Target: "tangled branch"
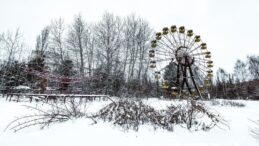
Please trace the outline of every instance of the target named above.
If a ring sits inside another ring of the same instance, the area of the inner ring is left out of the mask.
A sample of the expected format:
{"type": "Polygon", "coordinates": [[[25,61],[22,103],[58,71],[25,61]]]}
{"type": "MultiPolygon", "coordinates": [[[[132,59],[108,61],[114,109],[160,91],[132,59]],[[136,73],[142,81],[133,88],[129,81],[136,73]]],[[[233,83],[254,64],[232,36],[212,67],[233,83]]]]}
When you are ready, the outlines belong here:
{"type": "Polygon", "coordinates": [[[143,103],[141,100],[120,99],[116,101],[113,101],[91,116],[87,116],[85,108],[81,102],[78,102],[74,99],[70,99],[68,102],[64,103],[63,102],[59,103],[54,102],[52,103],[44,103],[49,105],[50,108],[46,110],[43,110],[38,107],[25,106],[29,109],[33,110],[35,114],[25,116],[18,118],[13,121],[9,123],[5,130],[10,129],[8,130],[18,131],[25,128],[33,126],[38,125],[42,128],[44,128],[49,125],[55,123],[67,121],[74,118],[81,118],[79,117],[91,118],[96,124],[98,119],[105,121],[112,122],[116,126],[122,127],[125,130],[134,129],[132,130],[138,131],[140,126],[145,124],[152,125],[154,129],[160,128],[165,129],[172,132],[175,125],[179,125],[190,130],[202,130],[206,131],[211,129],[215,126],[222,125],[228,126],[227,125],[223,118],[217,113],[210,110],[203,104],[197,101],[189,100],[186,105],[170,106],[163,110],[156,110],[152,107],[143,103]]]}
{"type": "Polygon", "coordinates": [[[68,121],[69,120],[73,118],[77,118],[85,116],[85,112],[82,109],[82,104],[78,102],[74,99],[70,99],[68,102],[64,103],[63,102],[59,103],[53,102],[54,103],[49,103],[45,102],[44,104],[49,106],[50,108],[45,110],[38,108],[40,107],[24,106],[27,108],[35,112],[34,113],[34,114],[23,116],[16,119],[10,122],[5,129],[5,131],[8,130],[12,130],[16,132],[25,128],[31,127],[34,126],[39,125],[41,129],[45,128],[45,127],[55,123],[68,121]]]}
{"type": "Polygon", "coordinates": [[[165,110],[156,111],[155,109],[147,105],[143,104],[143,102],[139,100],[135,101],[129,100],[119,100],[108,105],[102,109],[97,113],[95,117],[101,119],[105,121],[113,122],[114,125],[120,126],[126,130],[131,129],[138,131],[140,125],[147,124],[153,125],[155,129],[159,127],[165,129],[169,131],[173,131],[173,125],[180,125],[190,130],[194,129],[195,130],[202,130],[206,131],[212,129],[215,125],[221,124],[227,126],[226,122],[218,113],[209,111],[204,105],[196,101],[189,101],[187,105],[185,106],[180,105],[176,106],[170,106],[165,110]]]}

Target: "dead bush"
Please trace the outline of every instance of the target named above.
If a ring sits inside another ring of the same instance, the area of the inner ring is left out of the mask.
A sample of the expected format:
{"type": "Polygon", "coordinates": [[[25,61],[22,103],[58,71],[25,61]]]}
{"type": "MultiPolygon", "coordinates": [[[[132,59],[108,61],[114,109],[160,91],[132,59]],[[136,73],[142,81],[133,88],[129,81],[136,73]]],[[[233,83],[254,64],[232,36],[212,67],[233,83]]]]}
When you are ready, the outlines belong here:
{"type": "Polygon", "coordinates": [[[18,131],[25,128],[33,126],[38,125],[42,128],[54,123],[62,122],[73,119],[78,118],[88,118],[92,119],[96,124],[99,119],[105,121],[112,122],[115,126],[119,126],[126,130],[132,129],[138,131],[140,126],[145,124],[153,126],[154,129],[160,128],[165,129],[172,132],[175,125],[179,125],[190,130],[202,130],[206,131],[209,130],[215,126],[221,124],[226,125],[225,121],[219,114],[214,111],[210,110],[201,103],[194,100],[188,100],[187,104],[175,106],[170,106],[163,110],[156,110],[152,107],[143,103],[141,100],[127,99],[117,99],[117,101],[111,100],[112,102],[104,107],[96,113],[90,116],[88,116],[86,111],[83,103],[74,99],[71,99],[66,102],[56,102],[46,103],[50,108],[44,110],[40,107],[25,106],[34,111],[34,114],[25,116],[18,118],[11,122],[6,128],[7,129],[15,131],[18,131]]]}
{"type": "Polygon", "coordinates": [[[188,101],[188,105],[169,106],[166,110],[162,110],[156,111],[153,107],[143,104],[143,102],[139,100],[124,100],[120,100],[112,103],[108,105],[102,109],[97,113],[95,117],[101,119],[105,121],[113,122],[113,124],[117,126],[121,126],[124,130],[132,129],[137,131],[140,125],[147,124],[151,125],[155,128],[162,128],[167,130],[172,131],[175,125],[180,125],[190,130],[205,130],[203,131],[209,130],[215,126],[220,123],[220,124],[227,125],[223,118],[215,112],[210,111],[202,104],[196,101],[188,101]]]}
{"type": "Polygon", "coordinates": [[[55,123],[68,121],[68,120],[81,117],[86,116],[85,112],[85,108],[82,108],[82,103],[76,100],[71,98],[66,102],[53,102],[47,103],[49,102],[44,102],[43,105],[45,105],[45,109],[41,107],[24,106],[29,109],[33,111],[33,114],[22,116],[18,118],[17,118],[8,124],[5,130],[13,130],[14,132],[33,126],[39,125],[41,129],[45,128],[45,127],[55,123]]]}
{"type": "Polygon", "coordinates": [[[132,129],[137,131],[139,129],[139,125],[147,124],[151,124],[160,125],[160,127],[167,127],[168,125],[166,121],[165,122],[165,117],[160,114],[160,112],[155,111],[155,109],[147,105],[143,104],[143,102],[139,100],[122,100],[122,99],[116,102],[113,102],[102,109],[97,113],[95,117],[101,119],[105,121],[113,122],[114,125],[118,125],[122,127],[127,130],[132,129]]]}

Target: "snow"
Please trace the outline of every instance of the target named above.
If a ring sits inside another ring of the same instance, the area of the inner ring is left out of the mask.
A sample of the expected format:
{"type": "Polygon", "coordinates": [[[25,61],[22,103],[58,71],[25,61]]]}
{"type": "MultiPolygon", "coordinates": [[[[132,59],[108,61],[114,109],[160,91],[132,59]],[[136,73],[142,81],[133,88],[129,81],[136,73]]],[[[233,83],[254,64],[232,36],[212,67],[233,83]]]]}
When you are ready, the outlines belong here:
{"type": "Polygon", "coordinates": [[[30,87],[26,86],[21,85],[14,87],[14,89],[30,89],[30,87]]]}
{"type": "MultiPolygon", "coordinates": [[[[245,107],[234,107],[218,105],[213,106],[207,101],[205,102],[210,108],[220,112],[229,123],[229,127],[220,127],[224,129],[221,129],[217,127],[207,132],[202,131],[194,132],[189,131],[180,127],[175,127],[174,132],[170,132],[160,129],[154,130],[151,126],[147,125],[141,126],[138,132],[130,130],[125,132],[121,128],[115,127],[110,123],[98,121],[98,124],[93,124],[92,120],[83,118],[79,119],[76,119],[62,123],[57,123],[45,129],[41,130],[37,127],[31,127],[15,133],[11,131],[4,131],[9,122],[20,116],[27,114],[31,112],[21,105],[40,106],[45,106],[40,103],[18,102],[20,103],[4,101],[6,100],[0,97],[0,146],[46,146],[123,146],[200,146],[255,146],[259,145],[259,142],[250,135],[249,128],[253,128],[254,124],[251,120],[255,120],[259,118],[259,101],[237,101],[245,104],[245,107]]],[[[157,109],[163,109],[172,104],[181,104],[182,101],[176,101],[156,99],[144,99],[144,103],[148,104],[157,109]]],[[[93,102],[89,102],[86,109],[90,112],[94,112],[98,110],[109,103],[111,101],[95,101],[93,102]]]]}

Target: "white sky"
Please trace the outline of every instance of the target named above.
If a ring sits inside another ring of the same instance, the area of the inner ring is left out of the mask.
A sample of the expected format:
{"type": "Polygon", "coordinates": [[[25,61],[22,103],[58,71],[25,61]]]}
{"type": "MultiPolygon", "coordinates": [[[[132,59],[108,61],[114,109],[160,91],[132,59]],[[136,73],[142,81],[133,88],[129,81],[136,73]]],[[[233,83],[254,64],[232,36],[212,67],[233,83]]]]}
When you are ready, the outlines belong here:
{"type": "Polygon", "coordinates": [[[259,1],[257,0],[0,0],[0,32],[9,30],[14,31],[18,26],[23,34],[27,45],[34,47],[36,36],[39,34],[43,27],[49,24],[51,20],[59,17],[63,17],[68,25],[72,20],[75,14],[81,13],[87,22],[93,22],[99,20],[105,11],[112,12],[116,15],[125,16],[133,13],[146,19],[156,31],[160,31],[164,26],[170,26],[174,24],[178,26],[183,25],[188,29],[193,29],[195,33],[201,35],[203,41],[207,43],[209,49],[212,53],[215,64],[214,70],[221,66],[229,72],[233,70],[234,64],[237,58],[244,60],[247,55],[259,55],[259,1]]]}

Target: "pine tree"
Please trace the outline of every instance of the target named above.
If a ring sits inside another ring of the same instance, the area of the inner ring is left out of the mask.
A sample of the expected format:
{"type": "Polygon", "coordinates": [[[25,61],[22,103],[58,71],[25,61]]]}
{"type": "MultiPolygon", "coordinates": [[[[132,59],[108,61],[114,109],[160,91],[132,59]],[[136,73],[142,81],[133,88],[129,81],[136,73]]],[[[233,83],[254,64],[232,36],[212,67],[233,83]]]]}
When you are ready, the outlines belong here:
{"type": "Polygon", "coordinates": [[[73,64],[72,60],[66,59],[62,62],[62,65],[60,67],[60,73],[62,76],[60,87],[60,89],[63,93],[63,91],[67,91],[70,83],[71,83],[71,81],[69,77],[71,77],[73,73],[72,70],[73,68],[73,64]]]}

